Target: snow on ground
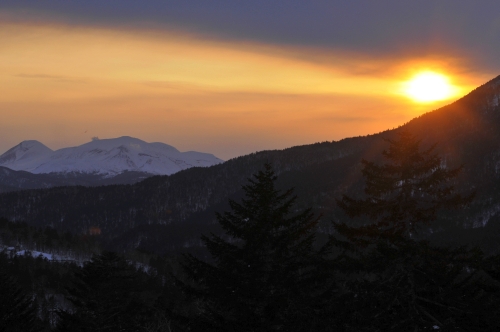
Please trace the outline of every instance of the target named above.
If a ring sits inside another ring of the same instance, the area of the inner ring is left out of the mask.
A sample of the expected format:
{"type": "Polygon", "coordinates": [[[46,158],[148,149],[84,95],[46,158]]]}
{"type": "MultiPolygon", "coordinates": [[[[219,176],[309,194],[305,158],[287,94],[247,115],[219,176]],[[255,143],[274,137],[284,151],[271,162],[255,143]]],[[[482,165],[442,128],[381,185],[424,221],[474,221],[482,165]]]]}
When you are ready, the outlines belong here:
{"type": "Polygon", "coordinates": [[[0,253],[3,252],[11,257],[14,255],[20,256],[24,256],[28,255],[34,258],[40,257],[49,261],[60,262],[73,262],[81,267],[85,262],[90,261],[91,255],[76,255],[72,255],[69,251],[68,253],[58,254],[50,253],[34,250],[25,250],[27,249],[18,250],[14,247],[8,247],[4,245],[0,244],[0,253]]]}
{"type": "Polygon", "coordinates": [[[49,260],[53,260],[53,256],[54,255],[46,253],[37,251],[19,250],[21,251],[16,252],[16,255],[21,256],[30,255],[35,258],[41,257],[42,258],[49,260]]]}

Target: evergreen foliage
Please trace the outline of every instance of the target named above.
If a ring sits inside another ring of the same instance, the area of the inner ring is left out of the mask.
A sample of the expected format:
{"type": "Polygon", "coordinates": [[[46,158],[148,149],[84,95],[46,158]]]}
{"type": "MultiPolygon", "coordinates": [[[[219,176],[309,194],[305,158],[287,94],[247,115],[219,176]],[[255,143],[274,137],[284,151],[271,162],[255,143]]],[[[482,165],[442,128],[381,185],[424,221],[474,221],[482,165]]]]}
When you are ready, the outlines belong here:
{"type": "Polygon", "coordinates": [[[86,260],[90,258],[93,253],[100,251],[100,240],[98,236],[75,234],[67,231],[65,232],[49,227],[44,228],[31,226],[24,222],[13,222],[0,217],[0,244],[30,251],[38,251],[60,256],[64,256],[66,260],[72,259],[77,260],[86,260]]]}
{"type": "Polygon", "coordinates": [[[2,271],[0,274],[0,332],[32,332],[41,330],[36,314],[36,309],[32,301],[13,279],[13,278],[2,271]]]}
{"type": "Polygon", "coordinates": [[[314,234],[318,220],[309,209],[297,212],[293,208],[296,199],[292,189],[281,192],[275,188],[276,176],[270,165],[266,164],[243,188],[245,196],[241,203],[230,201],[231,211],[216,215],[218,221],[226,233],[225,237],[212,234],[210,238],[203,235],[202,239],[213,259],[213,264],[201,260],[191,255],[186,255],[183,264],[186,275],[194,284],[183,283],[184,288],[198,300],[198,312],[189,318],[188,328],[195,331],[306,331],[315,329],[317,314],[321,307],[321,296],[324,292],[324,282],[321,278],[319,253],[313,248],[314,234]]]}
{"type": "MultiPolygon", "coordinates": [[[[77,268],[76,263],[72,262],[60,262],[50,261],[41,257],[33,257],[29,254],[25,255],[20,255],[0,253],[0,271],[11,278],[31,302],[33,310],[38,318],[40,325],[48,329],[56,326],[58,320],[57,311],[64,306],[63,294],[65,294],[65,287],[67,287],[75,269],[77,268]]],[[[2,294],[0,292],[0,299],[2,294]]]]}
{"type": "Polygon", "coordinates": [[[72,311],[66,312],[60,312],[61,320],[58,331],[138,331],[140,326],[146,326],[148,315],[147,305],[141,301],[139,294],[143,286],[138,278],[135,270],[122,258],[115,253],[105,252],[100,255],[96,255],[76,274],[73,287],[68,290],[70,300],[74,307],[72,311]]]}
{"type": "Polygon", "coordinates": [[[355,199],[345,195],[337,203],[351,218],[366,215],[375,222],[361,229],[367,234],[371,229],[377,233],[383,231],[387,234],[394,234],[407,235],[416,231],[424,225],[428,225],[437,218],[437,213],[440,209],[460,207],[470,202],[474,195],[463,196],[454,192],[454,187],[449,183],[462,171],[462,167],[451,169],[443,168],[443,161],[435,152],[435,144],[423,152],[420,148],[420,141],[405,129],[399,131],[397,140],[385,140],[390,144],[388,149],[381,153],[388,160],[388,164],[380,165],[362,159],[363,168],[362,172],[366,182],[364,191],[367,197],[363,199],[355,199]]]}
{"type": "Polygon", "coordinates": [[[483,259],[481,251],[462,247],[454,249],[434,246],[425,241],[419,241],[415,239],[422,227],[437,219],[438,211],[443,208],[459,207],[469,203],[473,196],[456,194],[450,182],[457,176],[461,168],[449,170],[442,167],[442,160],[433,152],[435,146],[421,152],[419,141],[404,129],[398,133],[398,140],[388,140],[390,147],[382,154],[389,162],[381,166],[363,159],[363,174],[366,179],[365,199],[355,199],[345,195],[337,203],[350,217],[367,216],[372,219],[372,223],[355,227],[344,223],[333,223],[337,233],[330,243],[341,250],[335,261],[335,268],[343,275],[345,288],[341,299],[345,302],[342,328],[347,331],[426,331],[438,328],[442,331],[494,331],[498,329],[498,321],[485,318],[484,312],[497,311],[484,308],[499,302],[498,285],[494,286],[491,278],[484,274],[481,266],[483,259]]]}
{"type": "Polygon", "coordinates": [[[353,257],[351,252],[340,257],[336,262],[337,271],[344,275],[345,292],[341,300],[344,307],[337,307],[337,314],[344,318],[341,331],[428,331],[437,326],[442,331],[497,331],[500,327],[498,306],[500,302],[499,284],[491,279],[482,269],[482,252],[461,247],[456,249],[433,246],[424,241],[416,241],[409,239],[401,239],[396,243],[385,243],[379,240],[373,248],[353,257]]]}

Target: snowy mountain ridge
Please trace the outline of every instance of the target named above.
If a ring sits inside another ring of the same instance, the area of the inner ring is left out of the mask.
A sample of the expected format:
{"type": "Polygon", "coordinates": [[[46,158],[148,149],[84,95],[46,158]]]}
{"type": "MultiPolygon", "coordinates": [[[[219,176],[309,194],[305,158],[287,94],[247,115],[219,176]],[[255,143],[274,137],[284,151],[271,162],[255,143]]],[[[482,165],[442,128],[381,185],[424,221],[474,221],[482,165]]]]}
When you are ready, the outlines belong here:
{"type": "Polygon", "coordinates": [[[0,156],[0,165],[17,171],[21,170],[36,174],[51,173],[77,173],[98,174],[107,177],[112,177],[127,171],[142,172],[157,175],[170,175],[182,170],[193,167],[208,167],[224,161],[211,154],[192,151],[181,152],[172,146],[160,142],[149,143],[133,137],[124,136],[119,138],[107,139],[94,139],[90,142],[74,147],[64,148],[54,151],[36,140],[23,141],[0,156]]]}

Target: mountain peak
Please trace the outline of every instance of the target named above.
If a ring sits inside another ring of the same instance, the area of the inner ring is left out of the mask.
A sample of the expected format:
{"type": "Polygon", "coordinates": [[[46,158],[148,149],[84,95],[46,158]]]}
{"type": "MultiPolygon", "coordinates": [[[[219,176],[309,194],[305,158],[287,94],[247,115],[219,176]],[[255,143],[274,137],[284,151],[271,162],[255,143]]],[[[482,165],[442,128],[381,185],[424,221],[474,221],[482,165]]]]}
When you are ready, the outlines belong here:
{"type": "Polygon", "coordinates": [[[52,151],[51,149],[46,146],[42,143],[36,140],[25,140],[16,146],[22,149],[30,149],[34,148],[44,150],[48,150],[52,151]]]}
{"type": "Polygon", "coordinates": [[[95,138],[91,141],[79,146],[65,148],[53,151],[38,141],[24,141],[0,156],[0,165],[16,170],[22,170],[34,173],[85,173],[100,174],[111,177],[126,171],[132,171],[163,175],[169,175],[181,170],[196,166],[203,167],[214,165],[223,161],[211,154],[196,152],[181,152],[172,146],[160,142],[151,143],[129,136],[123,136],[118,138],[100,139],[95,138]]]}
{"type": "Polygon", "coordinates": [[[29,168],[28,164],[32,161],[38,161],[42,159],[47,155],[52,153],[53,151],[49,148],[40,142],[36,140],[25,140],[20,143],[9,150],[0,156],[0,165],[13,169],[17,170],[19,169],[23,170],[28,167],[29,168]]]}

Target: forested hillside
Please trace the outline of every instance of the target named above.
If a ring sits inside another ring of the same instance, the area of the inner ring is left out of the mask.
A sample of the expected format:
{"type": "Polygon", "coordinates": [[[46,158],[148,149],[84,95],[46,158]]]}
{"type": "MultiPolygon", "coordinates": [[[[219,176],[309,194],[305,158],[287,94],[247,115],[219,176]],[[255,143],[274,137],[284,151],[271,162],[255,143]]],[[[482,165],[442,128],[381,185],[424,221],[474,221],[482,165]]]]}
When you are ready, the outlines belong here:
{"type": "MultiPolygon", "coordinates": [[[[384,140],[394,138],[395,129],[384,132],[369,136],[345,139],[337,142],[326,142],[300,146],[278,151],[264,151],[236,158],[219,165],[206,168],[193,168],[168,176],[156,176],[132,185],[117,185],[94,187],[62,187],[5,193],[0,195],[0,215],[14,221],[25,221],[30,225],[47,226],[79,233],[87,233],[93,227],[99,227],[103,241],[114,247],[130,248],[143,246],[161,252],[192,246],[201,233],[213,229],[214,211],[224,209],[227,199],[241,196],[241,184],[266,162],[271,163],[279,175],[278,188],[295,187],[300,199],[297,203],[299,207],[311,206],[317,212],[323,214],[322,232],[329,233],[329,221],[346,218],[336,207],[335,199],[346,193],[354,194],[361,193],[363,186],[361,179],[361,159],[377,162],[387,144],[384,140]]],[[[423,115],[402,126],[421,139],[423,148],[437,143],[436,151],[443,157],[444,166],[451,167],[463,166],[463,173],[455,180],[457,189],[465,192],[476,190],[476,198],[470,207],[456,215],[447,214],[447,223],[434,227],[433,233],[446,228],[458,232],[464,228],[491,227],[496,228],[500,206],[497,202],[500,198],[500,78],[496,78],[453,104],[423,115]]]]}
{"type": "MultiPolygon", "coordinates": [[[[439,218],[437,210],[463,207],[469,203],[473,194],[463,195],[454,190],[451,180],[458,175],[459,169],[437,168],[443,160],[431,150],[420,150],[420,142],[403,130],[397,143],[392,140],[389,152],[384,154],[391,163],[380,166],[363,161],[363,173],[368,189],[366,198],[343,196],[338,205],[351,217],[367,214],[374,223],[354,226],[341,222],[331,223],[338,232],[322,242],[318,237],[319,217],[309,208],[298,208],[296,195],[292,187],[284,191],[276,187],[277,177],[268,163],[243,186],[243,200],[229,201],[229,207],[215,216],[222,232],[198,238],[208,250],[209,257],[188,254],[172,258],[146,254],[126,257],[112,252],[100,252],[84,263],[50,261],[44,258],[0,252],[0,329],[8,331],[73,331],[86,330],[109,331],[291,331],[398,332],[409,328],[414,331],[440,330],[447,331],[497,331],[499,327],[500,275],[500,255],[486,255],[476,248],[436,245],[415,236],[439,218]]],[[[0,225],[2,240],[36,241],[50,249],[99,239],[95,228],[91,236],[76,236],[68,243],[69,234],[63,234],[50,228],[36,229],[25,224],[3,221],[0,225]]]]}

